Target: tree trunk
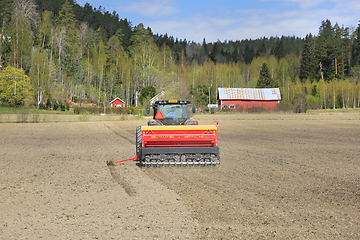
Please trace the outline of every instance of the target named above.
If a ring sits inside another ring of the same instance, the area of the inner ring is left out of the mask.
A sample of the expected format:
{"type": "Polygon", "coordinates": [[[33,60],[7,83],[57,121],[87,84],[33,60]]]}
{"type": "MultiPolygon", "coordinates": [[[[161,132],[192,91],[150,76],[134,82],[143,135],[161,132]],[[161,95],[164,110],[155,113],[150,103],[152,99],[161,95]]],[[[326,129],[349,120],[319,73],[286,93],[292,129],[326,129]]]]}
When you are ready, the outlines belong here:
{"type": "Polygon", "coordinates": [[[322,63],[321,62],[319,63],[321,75],[321,79],[324,81],[323,73],[322,68],[322,63]]]}
{"type": "MultiPolygon", "coordinates": [[[[1,64],[2,58],[2,40],[4,39],[0,39],[0,71],[2,66],[1,64]]],[[[4,38],[3,31],[4,33],[5,18],[4,16],[3,22],[1,36],[1,38],[4,38]]]]}
{"type": "Polygon", "coordinates": [[[335,77],[337,81],[338,70],[337,72],[337,57],[335,54],[335,77]]]}

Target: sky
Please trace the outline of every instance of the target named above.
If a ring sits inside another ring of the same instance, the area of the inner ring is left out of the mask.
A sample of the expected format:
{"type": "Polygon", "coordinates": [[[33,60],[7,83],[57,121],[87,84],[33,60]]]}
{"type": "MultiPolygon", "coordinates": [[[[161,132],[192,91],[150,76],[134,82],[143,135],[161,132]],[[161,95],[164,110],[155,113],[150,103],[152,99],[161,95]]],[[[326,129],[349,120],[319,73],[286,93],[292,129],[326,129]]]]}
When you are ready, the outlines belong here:
{"type": "Polygon", "coordinates": [[[100,6],[111,13],[115,10],[121,19],[126,19],[131,22],[133,27],[143,22],[145,28],[150,27],[155,34],[172,36],[176,38],[202,44],[204,37],[206,42],[227,41],[287,36],[292,36],[304,38],[307,34],[317,35],[322,22],[328,18],[333,25],[337,22],[341,26],[353,28],[358,26],[360,18],[360,0],[235,0],[202,0],[198,1],[190,0],[136,0],[132,1],[114,0],[103,1],[97,0],[77,1],[81,7],[87,2],[97,10],[100,6]]]}

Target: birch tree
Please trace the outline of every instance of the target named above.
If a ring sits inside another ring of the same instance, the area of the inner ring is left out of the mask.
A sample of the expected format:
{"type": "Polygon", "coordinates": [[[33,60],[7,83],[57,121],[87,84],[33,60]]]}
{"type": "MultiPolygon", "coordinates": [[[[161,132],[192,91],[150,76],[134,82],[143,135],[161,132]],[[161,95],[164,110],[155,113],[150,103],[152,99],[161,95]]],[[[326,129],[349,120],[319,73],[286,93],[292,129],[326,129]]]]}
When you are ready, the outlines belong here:
{"type": "Polygon", "coordinates": [[[120,29],[117,33],[110,38],[106,47],[107,64],[108,74],[107,72],[108,78],[108,84],[110,96],[112,96],[116,86],[117,85],[117,90],[115,94],[120,94],[119,89],[121,92],[122,79],[121,81],[120,73],[121,69],[120,68],[121,64],[124,59],[124,50],[122,46],[121,40],[122,36],[121,31],[120,29]]]}
{"type": "Polygon", "coordinates": [[[36,6],[32,0],[18,0],[14,2],[14,11],[11,22],[12,28],[12,36],[13,41],[12,52],[12,62],[13,66],[19,67],[28,70],[30,67],[30,60],[31,62],[30,52],[33,42],[33,34],[32,29],[37,28],[38,24],[38,15],[36,11],[36,6]]]}
{"type": "Polygon", "coordinates": [[[134,33],[131,39],[132,43],[130,50],[134,63],[136,69],[140,76],[135,76],[136,87],[147,86],[152,85],[156,85],[156,80],[152,78],[151,70],[154,65],[156,59],[157,51],[158,53],[158,48],[155,43],[148,30],[144,28],[143,24],[139,24],[134,30],[134,33]]]}
{"type": "Polygon", "coordinates": [[[45,96],[45,95],[49,93],[50,79],[49,69],[49,65],[48,61],[47,54],[39,49],[35,49],[33,54],[32,61],[32,66],[30,70],[30,74],[31,84],[34,91],[35,98],[37,103],[37,108],[40,108],[39,107],[45,96]]]}
{"type": "Polygon", "coordinates": [[[104,73],[106,61],[105,46],[102,40],[100,39],[98,44],[96,53],[94,55],[94,69],[96,77],[98,81],[97,83],[98,91],[98,100],[100,104],[101,92],[104,79],[104,73]]]}

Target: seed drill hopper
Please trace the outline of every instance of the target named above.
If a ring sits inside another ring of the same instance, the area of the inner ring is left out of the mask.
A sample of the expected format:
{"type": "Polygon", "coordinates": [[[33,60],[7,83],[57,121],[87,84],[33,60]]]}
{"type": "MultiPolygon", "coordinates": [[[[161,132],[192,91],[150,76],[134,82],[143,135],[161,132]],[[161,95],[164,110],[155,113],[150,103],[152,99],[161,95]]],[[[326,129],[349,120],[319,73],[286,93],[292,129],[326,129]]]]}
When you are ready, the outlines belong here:
{"type": "MultiPolygon", "coordinates": [[[[138,160],[142,165],[147,166],[215,166],[220,163],[219,148],[217,144],[217,132],[218,122],[215,121],[216,125],[198,125],[198,121],[190,118],[189,110],[191,106],[190,101],[184,100],[160,100],[149,106],[146,110],[147,114],[151,113],[149,107],[153,107],[153,119],[149,120],[147,126],[138,126],[136,129],[136,155],[134,158],[120,161],[119,162],[130,160],[138,160]]],[[[195,107],[192,107],[192,112],[195,113],[195,107]]]]}

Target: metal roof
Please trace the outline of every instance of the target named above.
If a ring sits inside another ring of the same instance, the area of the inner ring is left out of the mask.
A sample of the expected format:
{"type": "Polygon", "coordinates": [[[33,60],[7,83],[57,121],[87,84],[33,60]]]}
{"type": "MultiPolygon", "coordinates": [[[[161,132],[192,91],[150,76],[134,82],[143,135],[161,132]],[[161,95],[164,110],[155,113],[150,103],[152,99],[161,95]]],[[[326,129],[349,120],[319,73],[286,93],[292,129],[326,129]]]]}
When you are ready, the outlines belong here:
{"type": "Polygon", "coordinates": [[[279,88],[218,88],[218,99],[221,100],[274,100],[281,100],[281,97],[279,88]]]}

